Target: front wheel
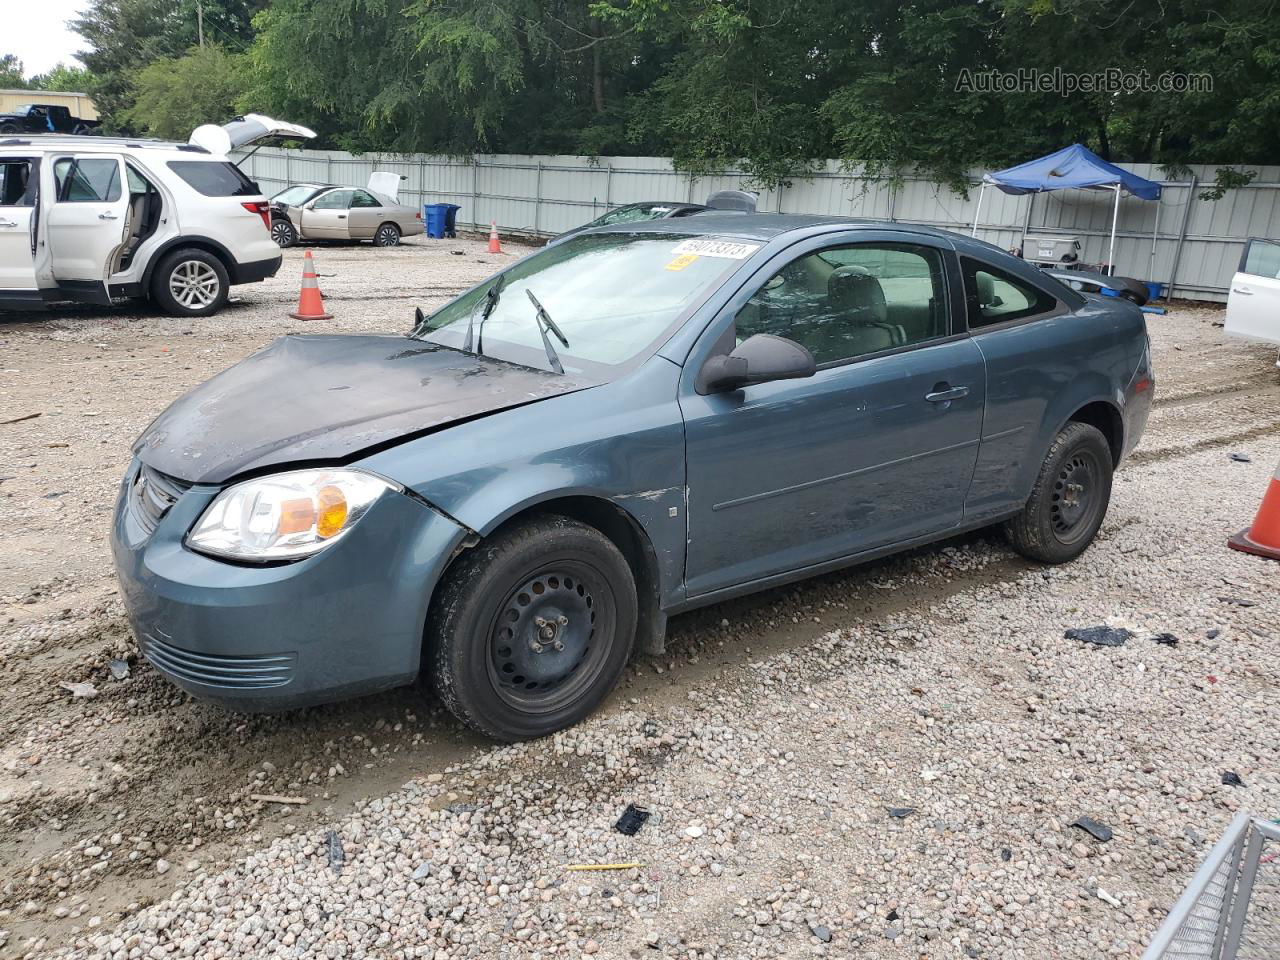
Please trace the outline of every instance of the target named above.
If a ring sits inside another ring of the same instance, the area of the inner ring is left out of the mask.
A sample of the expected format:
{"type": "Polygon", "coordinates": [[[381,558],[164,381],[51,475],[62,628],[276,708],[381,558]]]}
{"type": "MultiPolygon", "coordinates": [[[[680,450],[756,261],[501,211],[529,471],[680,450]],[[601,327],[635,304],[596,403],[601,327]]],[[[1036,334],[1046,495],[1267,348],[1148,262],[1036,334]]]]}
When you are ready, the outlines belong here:
{"type": "Polygon", "coordinates": [[[166,312],[172,315],[191,317],[212,315],[226,303],[229,293],[229,278],[226,268],[215,255],[199,248],[182,248],[166,256],[157,267],[152,282],[152,299],[166,312]]]}
{"type": "Polygon", "coordinates": [[[273,219],[271,227],[271,234],[272,238],[280,248],[289,248],[298,242],[298,236],[297,231],[288,219],[273,219]]]}
{"type": "Polygon", "coordinates": [[[1106,515],[1112,487],[1113,461],[1108,441],[1097,428],[1085,423],[1070,422],[1058,434],[1046,455],[1031,494],[1021,514],[1006,523],[1006,530],[1014,549],[1028,558],[1051,564],[1065,563],[1081,555],[1093,541],[1106,515]]]}
{"type": "Polygon", "coordinates": [[[548,515],[498,533],[465,553],[450,571],[433,604],[427,627],[427,668],[437,694],[452,713],[469,726],[497,740],[515,741],[541,737],[572,725],[591,713],[616,683],[629,659],[636,630],[637,609],[636,588],[628,563],[613,542],[593,528],[564,517],[548,515]]]}
{"type": "Polygon", "coordinates": [[[383,223],[377,230],[373,238],[373,246],[394,246],[399,244],[401,237],[401,232],[397,225],[393,223],[383,223]]]}

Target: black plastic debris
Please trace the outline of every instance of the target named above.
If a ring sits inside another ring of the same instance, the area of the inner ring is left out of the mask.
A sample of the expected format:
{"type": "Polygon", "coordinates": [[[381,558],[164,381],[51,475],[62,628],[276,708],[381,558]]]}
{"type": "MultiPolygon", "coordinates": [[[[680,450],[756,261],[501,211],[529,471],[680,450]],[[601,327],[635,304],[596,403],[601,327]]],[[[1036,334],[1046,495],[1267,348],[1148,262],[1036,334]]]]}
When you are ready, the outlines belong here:
{"type": "Polygon", "coordinates": [[[1012,857],[1012,850],[1009,848],[1002,848],[1000,855],[1002,862],[1009,862],[1012,857]]]}
{"type": "Polygon", "coordinates": [[[345,855],[340,837],[336,831],[330,830],[325,837],[329,862],[330,867],[336,872],[340,872],[345,859],[345,855]]]}
{"type": "Polygon", "coordinates": [[[1064,637],[1100,646],[1115,647],[1123,646],[1127,640],[1134,635],[1125,628],[1113,628],[1105,626],[1094,627],[1069,629],[1064,632],[1064,637]]]}
{"type": "Polygon", "coordinates": [[[1107,842],[1111,840],[1113,836],[1113,830],[1105,825],[1086,816],[1082,816],[1074,822],[1071,825],[1087,832],[1100,842],[1107,842]]]}
{"type": "Polygon", "coordinates": [[[889,818],[904,819],[915,812],[915,808],[903,807],[892,807],[887,810],[889,818]]]}
{"type": "Polygon", "coordinates": [[[1205,635],[1207,639],[1211,640],[1217,638],[1221,632],[1218,628],[1214,628],[1207,631],[1205,635]]]}
{"type": "Polygon", "coordinates": [[[628,836],[634,836],[650,817],[650,812],[629,803],[623,813],[615,824],[615,828],[618,832],[628,836]]]}
{"type": "Polygon", "coordinates": [[[892,909],[886,916],[886,920],[889,922],[893,922],[899,919],[899,915],[896,909],[892,909]]]}
{"type": "Polygon", "coordinates": [[[1233,771],[1225,771],[1221,777],[1222,784],[1231,786],[1242,787],[1246,786],[1239,774],[1233,771]]]}
{"type": "Polygon", "coordinates": [[[1235,462],[1248,463],[1252,462],[1252,458],[1248,454],[1236,452],[1230,453],[1230,459],[1235,462]]]}
{"type": "Polygon", "coordinates": [[[1171,647],[1177,646],[1180,641],[1178,637],[1170,633],[1160,633],[1150,638],[1155,643],[1171,647]]]}

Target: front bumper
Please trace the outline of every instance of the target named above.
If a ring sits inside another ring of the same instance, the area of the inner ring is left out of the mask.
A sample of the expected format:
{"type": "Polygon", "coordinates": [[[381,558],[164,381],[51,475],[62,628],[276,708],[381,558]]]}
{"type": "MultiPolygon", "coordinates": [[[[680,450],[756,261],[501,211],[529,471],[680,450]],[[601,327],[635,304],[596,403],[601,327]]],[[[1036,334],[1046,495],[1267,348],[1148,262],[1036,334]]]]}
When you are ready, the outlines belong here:
{"type": "Polygon", "coordinates": [[[133,486],[140,466],[135,459],[122,484],[113,523],[112,550],[127,614],[143,655],[168,679],[194,695],[243,711],[274,711],[347,698],[412,682],[418,673],[424,626],[432,591],[450,558],[469,531],[409,496],[388,492],[339,543],[308,558],[285,564],[253,565],[223,562],[187,549],[182,539],[220,489],[212,485],[194,485],[181,494],[149,534],[134,504],[133,486]]]}

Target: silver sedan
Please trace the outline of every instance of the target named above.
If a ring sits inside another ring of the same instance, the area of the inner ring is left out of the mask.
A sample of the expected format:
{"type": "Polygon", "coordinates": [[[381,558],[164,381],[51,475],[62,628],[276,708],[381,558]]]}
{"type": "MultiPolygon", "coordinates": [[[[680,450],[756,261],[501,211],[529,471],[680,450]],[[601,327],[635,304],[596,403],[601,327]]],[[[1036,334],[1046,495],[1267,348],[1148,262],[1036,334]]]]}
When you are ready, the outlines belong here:
{"type": "Polygon", "coordinates": [[[354,241],[370,240],[376,246],[394,246],[405,236],[421,235],[425,230],[421,209],[402,204],[384,194],[369,189],[319,184],[295,184],[271,197],[272,236],[280,247],[290,247],[301,240],[354,241]]]}

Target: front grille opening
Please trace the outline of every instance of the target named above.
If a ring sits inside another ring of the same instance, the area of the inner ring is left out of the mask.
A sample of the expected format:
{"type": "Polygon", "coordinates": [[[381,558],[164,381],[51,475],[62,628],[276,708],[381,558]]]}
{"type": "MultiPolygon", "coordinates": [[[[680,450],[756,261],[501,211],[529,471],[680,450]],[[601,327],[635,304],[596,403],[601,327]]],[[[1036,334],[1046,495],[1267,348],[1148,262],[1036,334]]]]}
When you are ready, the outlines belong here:
{"type": "Polygon", "coordinates": [[[134,481],[130,497],[134,515],[142,529],[149,535],[153,533],[163,516],[192,485],[188,482],[173,478],[142,464],[134,481]]]}

